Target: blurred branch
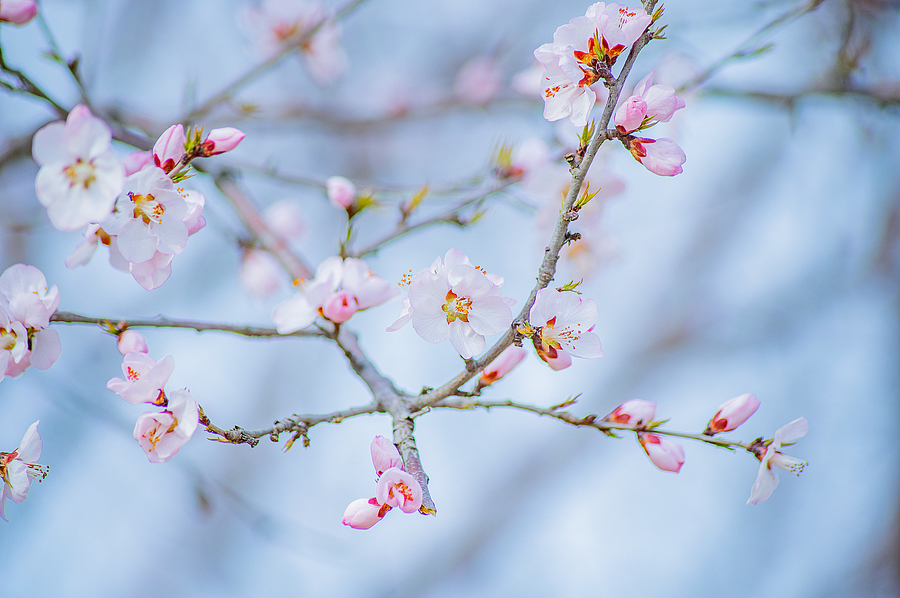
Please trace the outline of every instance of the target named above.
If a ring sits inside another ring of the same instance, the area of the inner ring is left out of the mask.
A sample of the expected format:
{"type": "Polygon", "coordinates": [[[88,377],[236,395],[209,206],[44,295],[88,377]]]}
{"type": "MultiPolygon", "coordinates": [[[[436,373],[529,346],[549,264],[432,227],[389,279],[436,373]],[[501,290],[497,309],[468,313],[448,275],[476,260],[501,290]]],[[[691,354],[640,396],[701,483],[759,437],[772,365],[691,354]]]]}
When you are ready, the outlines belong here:
{"type": "Polygon", "coordinates": [[[60,118],[65,118],[69,112],[46,93],[23,72],[12,67],[7,63],[4,57],[2,44],[0,44],[0,72],[10,75],[19,83],[15,84],[0,80],[0,87],[3,87],[14,93],[23,93],[37,98],[49,104],[60,118]]]}
{"type": "Polygon", "coordinates": [[[747,99],[763,103],[773,104],[788,109],[793,109],[798,101],[806,98],[817,97],[849,98],[865,100],[884,108],[900,106],[900,84],[892,88],[886,85],[883,89],[841,88],[813,88],[792,93],[777,93],[760,91],[740,90],[717,88],[707,88],[702,91],[712,96],[747,99]]]}
{"type": "Polygon", "coordinates": [[[49,318],[51,322],[75,324],[91,324],[100,326],[112,332],[116,330],[123,330],[127,328],[145,327],[164,328],[178,328],[191,329],[199,332],[210,331],[216,331],[227,332],[249,337],[264,338],[299,337],[321,337],[326,335],[322,332],[315,330],[304,330],[288,334],[279,334],[275,328],[251,326],[242,326],[186,320],[173,319],[162,316],[150,319],[121,319],[85,316],[69,312],[58,311],[49,318]]]}
{"type": "Polygon", "coordinates": [[[346,17],[367,0],[353,0],[336,12],[334,16],[320,21],[294,39],[286,40],[284,46],[280,52],[263,62],[253,67],[219,92],[184,116],[179,121],[185,123],[190,123],[205,115],[218,105],[232,98],[233,94],[268,71],[280,62],[287,56],[300,49],[309,42],[324,25],[336,23],[346,17]]]}
{"type": "Polygon", "coordinates": [[[94,111],[93,107],[78,69],[80,60],[78,56],[70,60],[66,60],[44,16],[43,8],[42,7],[37,11],[36,20],[45,38],[51,49],[50,57],[56,62],[64,65],[67,71],[71,76],[79,91],[82,102],[94,111]]]}

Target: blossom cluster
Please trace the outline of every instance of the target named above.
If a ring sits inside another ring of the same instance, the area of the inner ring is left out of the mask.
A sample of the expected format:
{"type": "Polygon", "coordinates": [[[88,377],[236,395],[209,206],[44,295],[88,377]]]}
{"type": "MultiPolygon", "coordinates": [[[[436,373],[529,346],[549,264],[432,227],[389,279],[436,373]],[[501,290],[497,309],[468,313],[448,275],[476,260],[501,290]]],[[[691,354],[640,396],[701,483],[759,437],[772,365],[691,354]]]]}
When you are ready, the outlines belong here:
{"type": "Polygon", "coordinates": [[[124,378],[111,378],[106,387],[131,404],[147,403],[166,408],[160,412],[145,412],[138,418],[133,435],[152,463],[165,462],[172,458],[191,437],[198,427],[199,417],[199,407],[187,389],[177,390],[168,395],[165,391],[165,386],[174,369],[174,360],[168,355],[158,362],[148,355],[148,346],[143,336],[132,330],[126,329],[119,333],[118,349],[125,355],[122,366],[124,378]]]}
{"type": "Polygon", "coordinates": [[[412,475],[404,470],[401,456],[395,445],[382,436],[375,436],[370,447],[371,455],[377,478],[375,497],[369,499],[363,498],[353,501],[346,509],[342,519],[343,524],[356,529],[369,529],[384,517],[388,511],[395,507],[406,513],[412,513],[418,511],[422,504],[423,492],[420,484],[412,475]]]}
{"type": "Polygon", "coordinates": [[[35,266],[16,264],[6,269],[0,277],[0,381],[6,376],[16,377],[31,365],[42,371],[50,368],[62,352],[58,332],[49,328],[50,317],[55,313],[60,301],[59,291],[55,285],[49,288],[42,272],[35,266]]]}

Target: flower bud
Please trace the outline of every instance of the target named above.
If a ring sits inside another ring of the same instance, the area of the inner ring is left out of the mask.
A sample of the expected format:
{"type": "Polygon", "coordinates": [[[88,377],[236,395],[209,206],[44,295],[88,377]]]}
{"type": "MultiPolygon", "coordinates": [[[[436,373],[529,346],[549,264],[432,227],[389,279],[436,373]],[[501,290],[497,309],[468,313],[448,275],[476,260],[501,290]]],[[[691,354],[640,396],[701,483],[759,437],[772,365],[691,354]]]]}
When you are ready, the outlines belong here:
{"type": "Polygon", "coordinates": [[[354,529],[369,529],[376,523],[382,519],[384,515],[390,507],[385,508],[377,502],[376,498],[368,499],[362,498],[351,502],[346,509],[342,519],[342,523],[354,529]]]}
{"type": "Polygon", "coordinates": [[[628,147],[634,158],[655,174],[662,176],[674,176],[683,172],[682,166],[686,160],[686,156],[681,148],[673,141],[667,138],[651,139],[634,137],[630,139],[628,147]]]}
{"type": "Polygon", "coordinates": [[[606,421],[621,424],[631,424],[639,426],[648,424],[654,419],[657,403],[638,399],[634,399],[625,402],[614,410],[603,419],[606,421]]]}
{"type": "Polygon", "coordinates": [[[205,156],[209,156],[221,154],[235,149],[245,136],[243,132],[235,128],[229,127],[212,129],[202,145],[205,156]]]}
{"type": "Polygon", "coordinates": [[[35,0],[3,0],[0,4],[0,21],[8,22],[17,25],[23,25],[29,22],[36,16],[38,9],[35,0]]]}
{"type": "Polygon", "coordinates": [[[490,385],[500,379],[514,369],[524,358],[527,352],[524,348],[511,345],[500,354],[483,372],[478,383],[478,387],[485,387],[490,385]]]}
{"type": "Polygon", "coordinates": [[[129,353],[136,352],[145,354],[149,352],[148,346],[144,337],[139,332],[129,329],[127,329],[119,334],[117,346],[120,353],[124,356],[129,353]]]}
{"type": "Polygon", "coordinates": [[[154,145],[153,150],[153,160],[156,166],[162,169],[167,173],[171,172],[181,159],[184,154],[186,139],[184,128],[180,123],[169,127],[160,137],[154,145]]]}
{"type": "Polygon", "coordinates": [[[344,177],[336,176],[331,176],[326,182],[328,197],[332,204],[339,208],[346,209],[352,205],[356,197],[357,192],[353,183],[344,177]]]}
{"type": "Polygon", "coordinates": [[[417,511],[422,505],[423,494],[421,486],[412,475],[398,468],[394,467],[384,471],[378,481],[376,488],[376,499],[380,504],[392,507],[399,507],[402,512],[409,513],[417,511]]]}
{"type": "Polygon", "coordinates": [[[639,442],[654,465],[662,470],[678,473],[684,462],[684,451],[682,445],[652,433],[638,433],[639,442]]]}
{"type": "Polygon", "coordinates": [[[322,310],[324,316],[328,319],[337,324],[345,322],[351,318],[359,309],[358,303],[356,297],[346,291],[342,290],[333,294],[323,303],[322,310]]]}
{"type": "Polygon", "coordinates": [[[615,125],[617,130],[622,133],[629,133],[638,129],[641,125],[647,113],[647,103],[640,96],[632,96],[619,108],[615,114],[615,125]]]}
{"type": "Polygon", "coordinates": [[[373,464],[378,475],[391,468],[402,468],[402,459],[400,454],[395,445],[383,436],[377,435],[372,442],[370,448],[373,464]]]}
{"type": "Polygon", "coordinates": [[[760,403],[753,394],[743,394],[728,401],[721,405],[716,413],[709,422],[704,434],[712,436],[717,433],[730,431],[738,427],[753,415],[759,407],[760,403]]]}

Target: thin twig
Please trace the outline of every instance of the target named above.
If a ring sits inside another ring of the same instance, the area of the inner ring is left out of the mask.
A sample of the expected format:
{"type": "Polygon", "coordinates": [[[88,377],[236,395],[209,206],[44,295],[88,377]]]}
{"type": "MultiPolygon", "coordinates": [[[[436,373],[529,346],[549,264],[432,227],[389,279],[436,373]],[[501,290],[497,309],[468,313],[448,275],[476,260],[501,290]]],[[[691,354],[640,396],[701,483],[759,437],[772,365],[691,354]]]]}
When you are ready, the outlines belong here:
{"type": "Polygon", "coordinates": [[[151,319],[122,319],[86,316],[64,311],[58,311],[49,318],[51,322],[78,324],[92,324],[107,328],[121,329],[142,327],[191,329],[199,332],[210,331],[226,332],[248,337],[263,338],[302,337],[324,337],[324,333],[318,330],[303,330],[287,334],[281,334],[274,328],[251,326],[240,326],[218,323],[172,319],[161,315],[151,319]]]}

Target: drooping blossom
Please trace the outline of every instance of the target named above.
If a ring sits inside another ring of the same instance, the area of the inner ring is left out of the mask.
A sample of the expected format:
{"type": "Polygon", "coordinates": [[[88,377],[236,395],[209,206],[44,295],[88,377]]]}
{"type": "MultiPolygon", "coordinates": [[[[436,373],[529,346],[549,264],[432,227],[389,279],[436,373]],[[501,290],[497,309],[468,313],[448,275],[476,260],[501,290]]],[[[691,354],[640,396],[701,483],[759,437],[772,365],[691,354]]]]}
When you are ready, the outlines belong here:
{"type": "Polygon", "coordinates": [[[633,399],[627,401],[613,410],[612,412],[605,417],[603,421],[621,424],[629,424],[637,426],[643,426],[649,424],[655,416],[657,405],[655,402],[637,399],[633,399]]]}
{"type": "Polygon", "coordinates": [[[512,320],[510,306],[514,304],[514,300],[502,296],[502,278],[488,274],[472,265],[467,256],[458,250],[450,249],[442,260],[438,257],[430,268],[423,268],[415,276],[404,278],[409,292],[400,316],[387,330],[396,331],[411,320],[415,331],[428,342],[439,343],[449,338],[453,347],[463,358],[468,359],[482,352],[486,345],[485,336],[502,333],[508,329],[512,320]]]}
{"type": "Polygon", "coordinates": [[[37,3],[33,0],[2,0],[0,3],[0,22],[6,22],[17,25],[23,25],[28,23],[37,15],[38,9],[37,3]]]}
{"type": "Polygon", "coordinates": [[[187,389],[173,391],[168,398],[167,409],[159,413],[150,412],[144,413],[138,418],[133,435],[147,455],[150,462],[156,463],[165,462],[172,458],[191,437],[198,427],[199,419],[199,407],[187,389]]]}
{"type": "Polygon", "coordinates": [[[664,437],[653,433],[639,432],[638,439],[645,452],[656,467],[662,470],[678,473],[685,460],[684,450],[681,445],[664,437]]]}
{"type": "Polygon", "coordinates": [[[40,167],[35,183],[37,198],[48,210],[48,215],[53,225],[59,230],[70,231],[105,220],[111,212],[123,185],[124,171],[111,149],[112,132],[105,122],[93,116],[85,105],[77,105],[69,114],[65,123],[59,122],[51,123],[40,129],[34,136],[32,150],[34,160],[40,167]]]}
{"type": "Polygon", "coordinates": [[[133,329],[127,328],[118,335],[117,347],[119,352],[124,356],[134,352],[148,354],[149,350],[146,340],[143,335],[133,329]]]}
{"type": "Polygon", "coordinates": [[[37,427],[40,421],[36,421],[27,429],[17,449],[8,453],[0,451],[0,478],[2,478],[2,487],[0,487],[0,518],[8,522],[5,513],[5,501],[7,497],[17,503],[24,502],[33,480],[43,481],[48,472],[48,467],[36,463],[42,453],[42,442],[37,427]]]}
{"type": "Polygon", "coordinates": [[[326,184],[328,197],[332,204],[345,210],[351,207],[355,200],[357,195],[357,191],[355,185],[346,178],[338,176],[332,176],[327,179],[326,184]]]}
{"type": "Polygon", "coordinates": [[[17,264],[6,269],[0,277],[0,365],[4,366],[0,373],[0,380],[6,375],[13,377],[17,376],[30,366],[44,371],[53,365],[61,353],[60,339],[56,330],[48,328],[51,317],[58,307],[60,296],[56,286],[48,288],[44,275],[37,267],[17,264]]]}
{"type": "Polygon", "coordinates": [[[753,394],[743,394],[728,401],[721,405],[706,427],[704,434],[709,435],[733,430],[739,426],[755,413],[760,405],[760,403],[753,394]]]}
{"type": "Polygon", "coordinates": [[[470,60],[461,67],[454,81],[454,91],[457,97],[466,102],[482,105],[486,104],[496,97],[502,86],[502,72],[496,61],[489,57],[480,56],[470,60]]]}
{"type": "Polygon", "coordinates": [[[672,140],[667,138],[652,139],[628,136],[621,140],[636,160],[651,172],[661,176],[674,176],[683,172],[682,166],[686,160],[685,152],[672,140]]]}
{"type": "Polygon", "coordinates": [[[347,59],[341,44],[340,25],[330,20],[329,10],[319,1],[295,0],[263,0],[258,6],[248,6],[241,14],[240,23],[264,54],[273,55],[292,47],[299,47],[305,64],[310,74],[316,82],[322,85],[334,84],[347,69],[347,59]],[[308,31],[323,22],[312,37],[308,38],[308,31]]]}
{"type": "Polygon", "coordinates": [[[164,388],[174,368],[174,359],[168,355],[158,362],[143,352],[135,351],[125,355],[122,366],[124,378],[113,378],[108,381],[107,389],[118,394],[124,399],[131,404],[150,403],[163,406],[167,400],[164,388]]]}
{"type": "Polygon", "coordinates": [[[659,122],[668,122],[676,111],[685,107],[685,101],[680,97],[675,95],[674,87],[653,84],[654,73],[651,72],[635,86],[633,95],[624,102],[615,113],[615,127],[621,133],[630,133],[639,129],[647,128],[659,122]]]}
{"type": "Polygon", "coordinates": [[[478,388],[487,387],[499,380],[513,370],[525,357],[527,352],[524,348],[512,345],[504,350],[483,372],[478,382],[478,388]]]}
{"type": "Polygon", "coordinates": [[[590,299],[581,299],[577,293],[569,291],[561,291],[551,288],[545,288],[538,291],[535,302],[531,309],[529,319],[531,324],[537,331],[532,340],[539,357],[552,366],[551,361],[558,360],[560,352],[582,358],[598,358],[603,355],[599,337],[591,332],[598,318],[596,303],[590,299]]]}
{"type": "Polygon", "coordinates": [[[778,477],[772,469],[773,465],[798,476],[807,464],[796,458],[785,455],[780,449],[793,443],[807,434],[808,430],[808,422],[803,416],[779,428],[768,446],[763,442],[753,445],[753,452],[760,461],[760,466],[757,478],[752,488],[747,504],[757,504],[763,502],[769,498],[777,487],[779,482],[778,477]]]}
{"type": "Polygon", "coordinates": [[[395,445],[382,436],[376,436],[369,447],[377,477],[376,496],[370,499],[362,498],[351,502],[345,510],[342,520],[343,524],[355,529],[368,529],[383,518],[394,506],[407,513],[418,511],[422,504],[423,492],[420,484],[412,475],[403,470],[402,458],[395,445]]]}
{"type": "Polygon", "coordinates": [[[317,316],[322,316],[336,323],[342,323],[359,311],[382,304],[397,293],[385,280],[373,274],[362,260],[354,258],[341,259],[338,255],[324,260],[318,268],[313,280],[299,284],[297,294],[274,308],[272,318],[279,333],[286,334],[300,330],[312,324],[317,316]]]}

